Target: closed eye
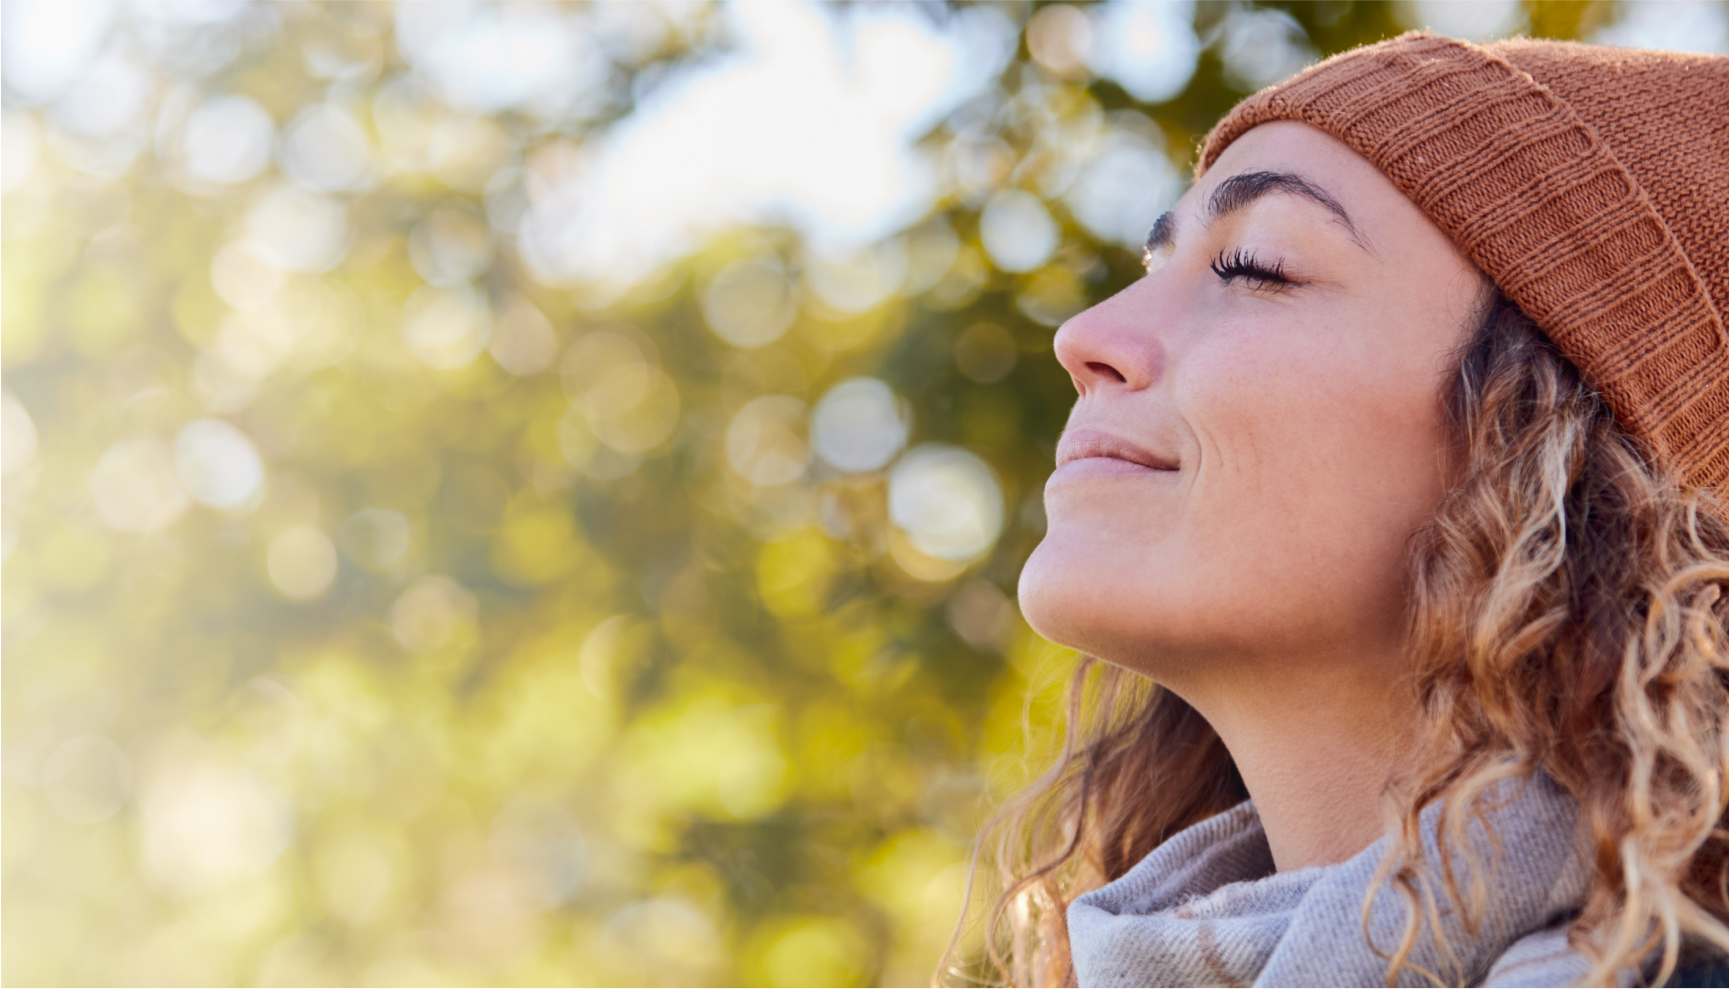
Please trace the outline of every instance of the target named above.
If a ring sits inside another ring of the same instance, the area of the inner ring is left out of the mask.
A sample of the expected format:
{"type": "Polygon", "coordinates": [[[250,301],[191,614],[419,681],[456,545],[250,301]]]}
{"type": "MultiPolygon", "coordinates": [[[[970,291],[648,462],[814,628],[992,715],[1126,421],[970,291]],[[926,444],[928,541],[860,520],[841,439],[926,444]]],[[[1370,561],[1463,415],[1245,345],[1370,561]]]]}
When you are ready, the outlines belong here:
{"type": "Polygon", "coordinates": [[[1249,289],[1278,291],[1298,283],[1285,275],[1283,262],[1265,263],[1249,252],[1240,248],[1230,251],[1222,251],[1210,264],[1211,270],[1223,281],[1228,283],[1239,280],[1249,289]]]}

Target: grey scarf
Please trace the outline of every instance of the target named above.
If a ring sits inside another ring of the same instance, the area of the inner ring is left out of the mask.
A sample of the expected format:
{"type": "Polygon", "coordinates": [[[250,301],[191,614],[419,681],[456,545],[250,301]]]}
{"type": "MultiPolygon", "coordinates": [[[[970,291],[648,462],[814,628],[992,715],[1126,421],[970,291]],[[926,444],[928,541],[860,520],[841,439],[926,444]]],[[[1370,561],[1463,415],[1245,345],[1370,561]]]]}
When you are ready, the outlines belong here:
{"type": "MultiPolygon", "coordinates": [[[[1119,879],[1076,899],[1067,912],[1072,955],[1081,986],[1385,986],[1390,961],[1366,941],[1362,909],[1390,841],[1386,838],[1344,863],[1276,874],[1267,840],[1251,801],[1174,835],[1119,879]]],[[[1487,815],[1503,851],[1496,860],[1480,824],[1473,824],[1470,837],[1486,855],[1487,913],[1477,931],[1468,935],[1452,910],[1441,911],[1445,949],[1426,923],[1399,978],[1400,985],[1429,985],[1425,970],[1446,981],[1488,985],[1571,985],[1584,979],[1590,964],[1567,946],[1566,923],[1582,903],[1590,880],[1589,862],[1575,847],[1576,805],[1552,780],[1542,776],[1504,783],[1490,794],[1498,807],[1487,815]]],[[[1370,911],[1367,932],[1374,945],[1388,954],[1402,941],[1407,915],[1403,899],[1391,888],[1381,888],[1370,911]]],[[[1428,862],[1438,862],[1433,831],[1439,808],[1431,807],[1422,816],[1428,862]]],[[[1436,873],[1418,879],[1443,907],[1448,903],[1436,873]]],[[[1460,889],[1468,889],[1469,875],[1459,870],[1460,889]]]]}

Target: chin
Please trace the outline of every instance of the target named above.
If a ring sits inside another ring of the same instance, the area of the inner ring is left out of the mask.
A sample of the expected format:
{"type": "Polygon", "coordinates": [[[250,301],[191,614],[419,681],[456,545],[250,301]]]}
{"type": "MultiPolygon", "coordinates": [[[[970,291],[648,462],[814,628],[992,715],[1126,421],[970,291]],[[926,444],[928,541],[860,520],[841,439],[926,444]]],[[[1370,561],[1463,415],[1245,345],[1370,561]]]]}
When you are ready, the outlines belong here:
{"type": "Polygon", "coordinates": [[[1115,595],[1106,592],[1107,586],[1123,586],[1109,577],[1109,567],[1102,567],[1099,553],[1055,532],[1049,533],[1029,557],[1021,573],[1018,586],[1018,604],[1027,623],[1044,639],[1110,661],[1119,649],[1113,647],[1113,616],[1115,595]]]}
{"type": "Polygon", "coordinates": [[[1204,590],[1220,586],[1218,575],[1198,571],[1185,556],[1166,546],[1126,541],[1116,535],[1082,526],[1054,526],[1026,561],[1019,578],[1018,601],[1024,619],[1042,638],[1170,685],[1193,674],[1196,663],[1216,660],[1221,646],[1240,638],[1244,629],[1255,626],[1255,615],[1238,610],[1243,594],[1210,595],[1204,590]]]}

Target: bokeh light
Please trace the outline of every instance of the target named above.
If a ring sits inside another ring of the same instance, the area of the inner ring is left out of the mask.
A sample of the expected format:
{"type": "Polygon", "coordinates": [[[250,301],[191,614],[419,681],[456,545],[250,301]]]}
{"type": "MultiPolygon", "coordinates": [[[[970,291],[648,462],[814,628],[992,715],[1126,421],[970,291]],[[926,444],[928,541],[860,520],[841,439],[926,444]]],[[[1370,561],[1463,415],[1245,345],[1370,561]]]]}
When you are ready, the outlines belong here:
{"type": "Polygon", "coordinates": [[[183,139],[183,151],[186,170],[193,180],[227,185],[245,181],[255,176],[269,163],[274,136],[274,124],[266,110],[256,101],[244,96],[223,96],[206,101],[186,121],[183,139]]]}
{"type": "Polygon", "coordinates": [[[1023,190],[1009,189],[996,193],[986,204],[980,219],[980,238],[985,249],[998,269],[1014,273],[1032,271],[1042,266],[1053,254],[1058,244],[1059,230],[1048,210],[1037,197],[1023,190]]]}
{"type": "Polygon", "coordinates": [[[1132,111],[1121,111],[1112,118],[1112,125],[1101,133],[1092,156],[1064,197],[1077,222],[1098,239],[1131,247],[1141,244],[1155,219],[1176,202],[1185,185],[1165,150],[1162,133],[1151,120],[1132,111]]]}
{"type": "MultiPolygon", "coordinates": [[[[1074,389],[1051,353],[1057,326],[1138,278],[1146,227],[1181,194],[1203,131],[1242,93],[1324,55],[1417,26],[1729,50],[1729,18],[1717,3],[857,4],[786,2],[301,4],[237,1],[0,3],[0,305],[0,612],[2,980],[9,984],[927,984],[967,896],[967,849],[983,817],[1050,757],[1070,654],[1034,636],[1013,599],[1019,565],[1043,533],[1041,489],[1074,389]]],[[[962,932],[951,981],[986,980],[977,925],[962,932]]]]}
{"type": "Polygon", "coordinates": [[[811,416],[812,444],[824,461],[844,471],[863,472],[876,470],[886,465],[905,443],[909,427],[902,405],[890,387],[879,379],[863,377],[837,382],[818,402],[811,416]]]}
{"type": "Polygon", "coordinates": [[[982,459],[963,449],[929,443],[910,451],[896,466],[889,479],[889,515],[918,549],[933,557],[953,562],[969,561],[989,550],[1000,534],[1003,521],[1002,494],[994,474],[982,459]]]}
{"type": "Polygon", "coordinates": [[[492,318],[488,301],[480,292],[466,286],[454,290],[441,288],[435,283],[418,288],[404,305],[402,331],[403,339],[416,357],[432,368],[445,369],[460,368],[472,362],[484,349],[491,335],[492,318]]]}
{"type": "Polygon", "coordinates": [[[796,299],[782,266],[767,258],[748,258],[731,263],[711,280],[702,297],[702,310],[709,327],[722,339],[738,347],[758,347],[777,341],[792,324],[797,314],[796,299]]]}
{"type": "Polygon", "coordinates": [[[763,486],[788,484],[802,478],[811,456],[803,437],[804,403],[788,395],[769,395],[752,400],[735,414],[728,427],[726,435],[726,449],[728,461],[734,471],[754,484],[763,486]]]}
{"type": "Polygon", "coordinates": [[[1196,69],[1202,46],[1194,25],[1194,4],[1183,0],[1167,3],[1139,3],[1132,0],[1109,0],[1094,10],[1095,24],[1087,33],[1087,61],[1096,71],[1116,81],[1137,99],[1147,103],[1163,103],[1184,92],[1196,69]]]}
{"type": "Polygon", "coordinates": [[[183,488],[195,500],[214,508],[233,509],[246,505],[261,493],[264,477],[262,462],[253,444],[235,427],[221,420],[199,419],[187,424],[177,435],[175,446],[176,472],[183,488]]]}
{"type": "Polygon", "coordinates": [[[328,270],[340,260],[350,245],[350,233],[346,208],[340,201],[288,185],[281,185],[260,196],[246,215],[246,231],[260,247],[267,261],[286,270],[315,272],[328,270]]]}
{"type": "Polygon", "coordinates": [[[304,107],[284,128],[279,158],[283,171],[297,183],[309,189],[322,192],[355,191],[364,188],[371,179],[371,154],[367,134],[358,121],[344,109],[325,103],[304,107]]]}
{"type": "Polygon", "coordinates": [[[307,526],[294,526],[283,532],[270,542],[267,555],[267,567],[271,583],[287,597],[298,600],[307,600],[320,597],[330,586],[337,572],[337,556],[331,541],[319,531],[307,526]]]}

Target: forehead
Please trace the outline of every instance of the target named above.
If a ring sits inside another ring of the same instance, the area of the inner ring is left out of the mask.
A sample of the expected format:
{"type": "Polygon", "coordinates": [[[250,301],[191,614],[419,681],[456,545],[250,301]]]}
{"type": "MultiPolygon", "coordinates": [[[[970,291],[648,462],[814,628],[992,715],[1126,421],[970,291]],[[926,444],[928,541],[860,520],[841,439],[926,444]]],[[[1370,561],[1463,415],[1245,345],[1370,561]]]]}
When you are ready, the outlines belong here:
{"type": "MultiPolygon", "coordinates": [[[[1394,254],[1412,251],[1431,256],[1438,252],[1469,268],[1452,241],[1373,164],[1337,139],[1312,126],[1294,121],[1275,121],[1252,128],[1231,144],[1183,198],[1179,210],[1200,217],[1220,185],[1235,176],[1264,171],[1293,173],[1332,197],[1348,211],[1356,227],[1378,247],[1395,247],[1394,254]]],[[[1294,197],[1268,197],[1287,201],[1294,197]]]]}
{"type": "Polygon", "coordinates": [[[1190,192],[1204,198],[1220,183],[1234,175],[1258,171],[1293,172],[1324,188],[1348,206],[1358,202],[1368,206],[1375,199],[1390,196],[1415,209],[1384,174],[1341,141],[1312,126],[1294,121],[1275,121],[1252,128],[1227,147],[1190,192]]]}

